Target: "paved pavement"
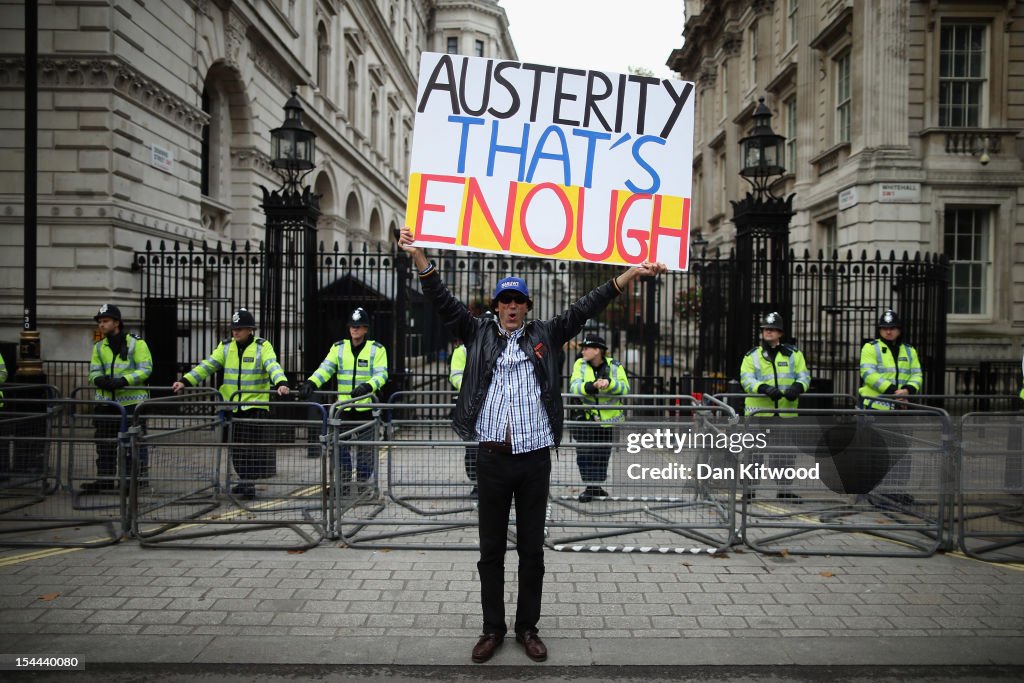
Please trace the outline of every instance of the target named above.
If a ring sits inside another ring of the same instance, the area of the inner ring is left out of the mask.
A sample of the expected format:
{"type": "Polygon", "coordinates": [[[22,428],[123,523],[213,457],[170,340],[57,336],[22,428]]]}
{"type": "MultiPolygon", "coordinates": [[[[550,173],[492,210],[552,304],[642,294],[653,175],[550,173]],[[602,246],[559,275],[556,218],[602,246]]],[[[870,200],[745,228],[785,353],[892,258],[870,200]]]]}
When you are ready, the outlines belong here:
{"type": "MultiPolygon", "coordinates": [[[[546,666],[551,680],[660,679],[657,670],[712,680],[733,671],[735,680],[814,680],[815,671],[833,680],[900,680],[917,671],[921,680],[1019,680],[1024,677],[1024,572],[1020,565],[1000,566],[949,554],[917,559],[842,557],[767,556],[738,550],[718,555],[564,552],[548,551],[544,614],[539,628],[552,653],[546,664],[531,663],[511,638],[488,665],[471,665],[468,655],[480,628],[474,551],[352,549],[328,542],[309,551],[148,549],[129,541],[114,546],[84,549],[5,550],[0,557],[0,655],[77,655],[108,682],[135,666],[161,672],[239,671],[238,666],[275,665],[254,678],[288,677],[296,666],[307,672],[362,672],[367,680],[425,676],[434,670],[472,677],[492,666],[494,681],[536,676],[546,666]],[[668,667],[649,671],[629,667],[668,667]]],[[[514,608],[514,593],[506,596],[510,618],[514,608]]]]}

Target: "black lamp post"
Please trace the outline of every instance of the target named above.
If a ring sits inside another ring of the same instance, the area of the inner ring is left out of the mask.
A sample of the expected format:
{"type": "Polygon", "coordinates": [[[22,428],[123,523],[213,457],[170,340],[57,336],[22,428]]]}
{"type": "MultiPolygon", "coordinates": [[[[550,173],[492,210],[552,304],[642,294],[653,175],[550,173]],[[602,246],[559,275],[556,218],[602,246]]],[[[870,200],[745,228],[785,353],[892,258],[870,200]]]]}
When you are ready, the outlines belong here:
{"type": "Polygon", "coordinates": [[[301,182],[315,167],[315,134],[302,125],[303,107],[294,89],[285,105],[285,119],[281,126],[271,130],[271,164],[283,178],[282,186],[273,192],[262,186],[263,198],[262,206],[266,215],[266,235],[260,305],[261,335],[271,341],[281,358],[293,363],[299,354],[297,330],[302,329],[301,350],[303,377],[312,372],[319,360],[319,312],[316,258],[316,234],[317,220],[320,214],[319,197],[301,182]],[[285,311],[285,300],[292,305],[285,311]]]}
{"type": "MultiPolygon", "coordinates": [[[[19,382],[32,383],[46,383],[46,377],[42,368],[40,335],[37,326],[37,270],[38,119],[38,3],[34,0],[26,0],[24,8],[25,65],[24,130],[24,175],[23,313],[16,373],[14,379],[19,382]]],[[[6,362],[14,365],[14,358],[6,358],[6,362]]]]}
{"type": "Polygon", "coordinates": [[[786,172],[784,165],[785,138],[772,130],[770,122],[772,115],[761,97],[752,117],[753,125],[750,134],[740,140],[743,165],[740,174],[752,187],[743,200],[730,202],[733,208],[733,221],[736,227],[736,266],[730,319],[737,329],[731,330],[727,338],[731,347],[727,359],[729,377],[738,377],[741,358],[756,336],[757,320],[764,314],[773,310],[781,313],[787,326],[787,337],[792,340],[791,293],[789,270],[789,233],[793,195],[783,198],[775,196],[770,189],[775,179],[786,172]]]}

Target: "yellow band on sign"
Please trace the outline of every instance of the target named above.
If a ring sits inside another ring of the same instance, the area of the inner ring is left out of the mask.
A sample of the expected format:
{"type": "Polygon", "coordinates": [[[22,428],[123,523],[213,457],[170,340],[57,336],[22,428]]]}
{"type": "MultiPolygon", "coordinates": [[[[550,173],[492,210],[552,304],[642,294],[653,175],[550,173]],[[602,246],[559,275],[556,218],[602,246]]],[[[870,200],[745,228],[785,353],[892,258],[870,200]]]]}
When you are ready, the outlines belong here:
{"type": "Polygon", "coordinates": [[[499,195],[484,189],[475,177],[416,173],[411,175],[406,221],[418,244],[571,260],[631,265],[649,261],[671,260],[685,270],[688,259],[690,199],[668,195],[632,193],[624,190],[600,191],[581,187],[544,183],[534,184],[510,181],[505,192],[499,195]],[[547,209],[531,219],[531,207],[542,202],[547,209]],[[551,206],[562,207],[554,213],[561,218],[551,221],[551,206]],[[665,259],[665,249],[676,251],[672,259],[665,259]]]}

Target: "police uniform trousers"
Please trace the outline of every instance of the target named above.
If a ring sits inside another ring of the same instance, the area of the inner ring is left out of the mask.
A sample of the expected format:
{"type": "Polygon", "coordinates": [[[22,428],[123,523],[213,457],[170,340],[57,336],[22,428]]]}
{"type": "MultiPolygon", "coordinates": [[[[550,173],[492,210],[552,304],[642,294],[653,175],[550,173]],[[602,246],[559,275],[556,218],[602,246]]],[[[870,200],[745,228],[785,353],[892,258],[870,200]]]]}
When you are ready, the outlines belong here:
{"type": "MultiPolygon", "coordinates": [[[[339,445],[340,478],[342,482],[349,481],[352,468],[353,450],[355,456],[356,478],[357,482],[366,482],[374,475],[376,456],[374,447],[365,445],[349,446],[343,440],[339,445]]],[[[374,433],[374,419],[372,410],[342,410],[340,416],[343,423],[342,428],[343,432],[351,432],[347,437],[352,440],[372,440],[374,433]],[[359,424],[363,424],[363,428],[356,429],[359,424]]]]}
{"type": "Polygon", "coordinates": [[[273,446],[268,444],[271,434],[269,421],[270,415],[268,410],[252,409],[232,412],[231,428],[227,431],[231,461],[239,480],[265,479],[276,475],[276,457],[273,446]]]}

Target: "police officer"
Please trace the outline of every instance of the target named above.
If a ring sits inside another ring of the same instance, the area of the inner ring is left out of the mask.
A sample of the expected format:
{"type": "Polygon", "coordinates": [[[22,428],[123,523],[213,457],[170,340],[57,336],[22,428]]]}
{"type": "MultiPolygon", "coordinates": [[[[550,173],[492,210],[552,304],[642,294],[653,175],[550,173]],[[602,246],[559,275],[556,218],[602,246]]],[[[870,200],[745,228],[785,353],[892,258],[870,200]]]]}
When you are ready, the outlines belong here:
{"type": "MultiPolygon", "coordinates": [[[[281,397],[289,393],[285,374],[269,341],[255,336],[256,324],[253,314],[243,307],[232,315],[231,338],[221,341],[211,354],[171,386],[175,394],[187,386],[196,386],[222,370],[224,382],[219,389],[224,400],[235,403],[232,415],[244,419],[234,424],[232,432],[234,442],[241,444],[259,444],[267,441],[265,426],[258,421],[269,416],[269,392],[272,384],[281,397]]],[[[277,473],[273,453],[267,446],[235,446],[230,449],[232,462],[240,482],[230,491],[242,499],[254,499],[256,494],[254,479],[267,478],[277,473]]]]}
{"type": "MultiPolygon", "coordinates": [[[[153,370],[151,353],[145,341],[135,335],[125,332],[121,312],[115,304],[102,304],[94,319],[103,338],[94,344],[90,361],[89,380],[96,388],[95,400],[114,402],[126,409],[149,398],[149,392],[145,385],[153,370]]],[[[120,490],[117,476],[117,436],[119,431],[121,411],[107,402],[96,407],[95,430],[97,480],[81,485],[82,493],[94,493],[120,490]]],[[[139,465],[139,484],[145,486],[148,463],[142,450],[139,465]]],[[[126,473],[130,468],[130,458],[126,462],[126,473]]]]}
{"type": "Polygon", "coordinates": [[[578,430],[577,440],[588,442],[598,442],[610,445],[586,446],[577,446],[577,463],[582,480],[586,486],[578,500],[582,503],[591,502],[595,497],[606,498],[609,494],[599,485],[606,481],[615,424],[625,419],[620,396],[629,393],[630,386],[625,369],[619,362],[606,355],[608,347],[602,337],[595,335],[586,335],[582,342],[582,356],[575,362],[570,379],[570,393],[580,396],[585,407],[584,419],[591,424],[587,428],[578,430]]]}
{"type": "MultiPolygon", "coordinates": [[[[897,406],[890,402],[874,398],[882,396],[899,401],[906,401],[908,397],[920,393],[923,383],[923,375],[918,354],[913,346],[901,342],[902,322],[898,314],[890,308],[883,312],[878,321],[878,338],[863,344],[860,357],[860,375],[863,383],[859,390],[864,409],[875,411],[891,411],[897,406]]],[[[904,457],[893,465],[887,477],[887,483],[898,488],[906,486],[910,479],[911,459],[904,457]]],[[[914,501],[913,496],[903,490],[884,494],[899,505],[911,505],[914,501]]]]}
{"type": "MultiPolygon", "coordinates": [[[[341,411],[341,419],[347,422],[370,422],[373,417],[371,404],[374,400],[373,394],[380,391],[388,379],[387,352],[383,345],[367,338],[371,320],[366,310],[359,306],[352,312],[348,322],[349,339],[335,342],[320,366],[299,388],[300,396],[305,400],[337,374],[338,402],[356,399],[341,411]]],[[[366,486],[374,472],[374,453],[372,448],[364,446],[356,448],[356,479],[360,491],[367,490],[366,486]]],[[[350,449],[342,444],[341,449],[341,470],[343,482],[348,481],[352,467],[350,449]]]]}
{"type": "MultiPolygon", "coordinates": [[[[450,363],[449,382],[457,392],[461,391],[462,383],[467,357],[467,347],[461,342],[453,351],[450,363]]],[[[469,496],[477,499],[478,493],[476,469],[478,450],[476,445],[465,446],[464,465],[467,478],[474,484],[469,496]]],[[[494,314],[488,310],[481,315],[482,320],[495,320],[494,314]]]]}
{"type": "Polygon", "coordinates": [[[874,410],[891,410],[895,407],[891,402],[873,400],[877,395],[899,400],[920,393],[923,382],[923,375],[918,355],[913,346],[901,342],[902,320],[892,309],[887,309],[878,320],[878,338],[862,345],[860,359],[860,375],[863,383],[859,390],[864,408],[874,410]]]}
{"type": "MultiPolygon", "coordinates": [[[[796,417],[795,412],[770,412],[754,413],[759,409],[797,409],[799,396],[809,388],[810,378],[804,355],[796,346],[781,344],[784,328],[784,320],[778,312],[769,312],[760,320],[761,344],[748,351],[741,364],[741,384],[748,395],[745,400],[745,414],[757,417],[796,417]]],[[[783,489],[792,484],[792,480],[780,480],[777,498],[799,500],[799,496],[783,489]]],[[[773,466],[788,467],[792,465],[792,455],[784,455],[773,458],[773,466]]],[[[748,492],[747,497],[754,498],[754,492],[748,492]]]]}

